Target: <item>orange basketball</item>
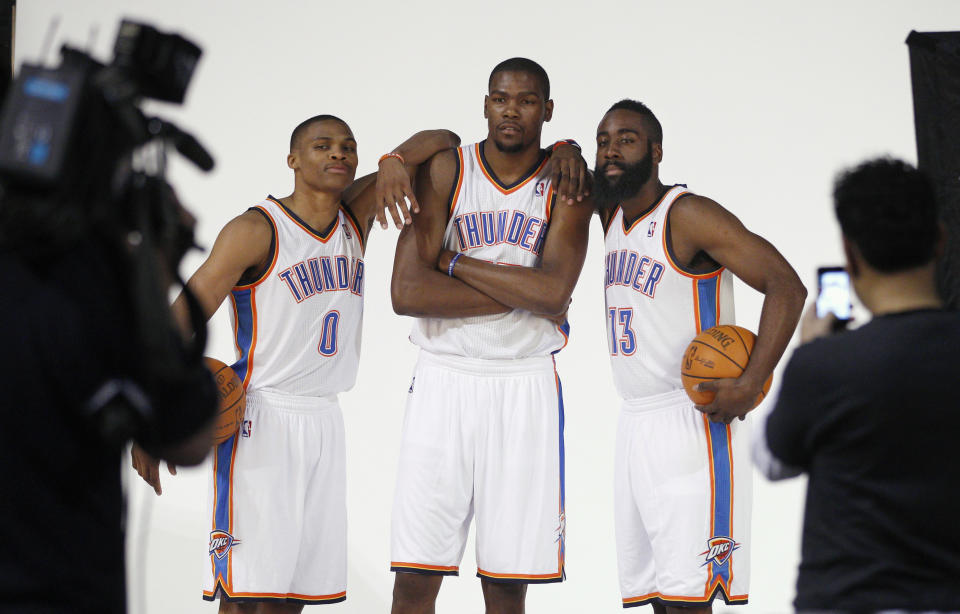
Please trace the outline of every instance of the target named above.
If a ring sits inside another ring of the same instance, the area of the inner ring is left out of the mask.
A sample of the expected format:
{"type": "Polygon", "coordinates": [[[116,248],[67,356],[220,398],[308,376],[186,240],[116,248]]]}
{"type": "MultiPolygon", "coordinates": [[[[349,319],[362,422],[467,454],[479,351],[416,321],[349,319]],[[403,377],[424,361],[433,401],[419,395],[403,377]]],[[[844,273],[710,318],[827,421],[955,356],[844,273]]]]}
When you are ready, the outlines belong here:
{"type": "MultiPolygon", "coordinates": [[[[684,354],[681,366],[681,377],[684,388],[692,401],[699,405],[705,405],[713,401],[715,393],[711,391],[697,391],[692,388],[700,382],[728,378],[738,378],[745,369],[754,345],[756,337],[752,332],[742,327],[730,325],[720,325],[703,331],[692,340],[684,354]]],[[[772,381],[771,373],[753,407],[759,404],[768,392],[772,381]]]]}
{"type": "Polygon", "coordinates": [[[204,362],[213,375],[218,390],[219,408],[214,420],[214,431],[213,444],[217,445],[227,440],[239,430],[243,420],[246,401],[245,390],[239,377],[233,369],[217,359],[205,357],[204,362]]]}

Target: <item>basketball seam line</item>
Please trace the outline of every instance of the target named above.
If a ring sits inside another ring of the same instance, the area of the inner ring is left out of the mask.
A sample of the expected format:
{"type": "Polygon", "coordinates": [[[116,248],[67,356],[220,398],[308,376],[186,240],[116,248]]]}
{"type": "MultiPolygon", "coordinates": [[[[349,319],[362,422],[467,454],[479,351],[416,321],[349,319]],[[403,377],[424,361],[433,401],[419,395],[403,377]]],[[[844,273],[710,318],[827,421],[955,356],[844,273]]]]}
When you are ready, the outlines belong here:
{"type": "MultiPolygon", "coordinates": [[[[702,345],[711,349],[715,351],[729,360],[733,364],[741,369],[741,372],[745,371],[745,367],[741,365],[735,360],[731,357],[722,351],[711,345],[709,345],[701,341],[695,339],[692,343],[702,345]]],[[[748,357],[749,359],[749,352],[748,357]]]]}

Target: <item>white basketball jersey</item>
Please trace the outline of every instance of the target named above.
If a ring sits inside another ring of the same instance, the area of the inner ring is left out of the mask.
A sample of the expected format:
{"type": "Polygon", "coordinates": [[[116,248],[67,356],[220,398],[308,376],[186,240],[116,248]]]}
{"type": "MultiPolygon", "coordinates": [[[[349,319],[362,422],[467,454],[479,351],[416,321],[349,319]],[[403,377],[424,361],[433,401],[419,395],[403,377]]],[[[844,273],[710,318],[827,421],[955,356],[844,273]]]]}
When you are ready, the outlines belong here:
{"type": "Polygon", "coordinates": [[[253,283],[234,287],[231,292],[232,314],[238,361],[233,365],[248,390],[260,389],[300,396],[328,396],[350,389],[355,382],[361,341],[364,271],[362,236],[351,213],[342,205],[333,224],[323,233],[316,232],[272,197],[253,207],[266,216],[274,229],[273,258],[267,271],[253,283]]]}
{"type": "MultiPolygon", "coordinates": [[[[512,185],[503,185],[485,161],[482,142],[457,149],[458,173],[450,198],[448,222],[443,247],[470,257],[502,265],[538,266],[546,237],[554,198],[550,178],[542,173],[547,158],[545,152],[537,164],[512,185]]],[[[559,327],[549,320],[519,308],[506,313],[463,318],[418,318],[414,324],[410,339],[422,348],[434,353],[486,359],[510,359],[546,355],[560,350],[566,343],[568,326],[559,327]]]]}
{"type": "Polygon", "coordinates": [[[689,193],[684,185],[672,186],[651,210],[626,227],[622,209],[618,206],[608,224],[605,236],[605,288],[607,332],[615,384],[622,399],[635,399],[663,393],[682,388],[680,373],[682,356],[688,344],[700,331],[716,325],[734,323],[732,277],[724,268],[702,275],[684,271],[672,257],[666,241],[666,224],[670,208],[677,199],[689,193]]]}

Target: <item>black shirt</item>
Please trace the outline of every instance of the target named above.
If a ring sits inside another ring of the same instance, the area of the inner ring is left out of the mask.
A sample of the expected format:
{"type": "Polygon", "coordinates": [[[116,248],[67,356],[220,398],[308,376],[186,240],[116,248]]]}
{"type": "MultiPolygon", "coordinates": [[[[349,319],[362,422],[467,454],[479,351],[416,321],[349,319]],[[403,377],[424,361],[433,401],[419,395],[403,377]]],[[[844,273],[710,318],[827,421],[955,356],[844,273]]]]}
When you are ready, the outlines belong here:
{"type": "MultiPolygon", "coordinates": [[[[0,612],[123,612],[125,607],[120,448],[105,443],[84,415],[86,401],[108,379],[134,377],[143,361],[134,342],[133,325],[119,269],[108,253],[94,245],[85,245],[44,266],[28,266],[13,254],[0,252],[0,484],[0,612]]],[[[198,429],[212,414],[215,395],[210,376],[166,390],[154,405],[156,425],[141,438],[154,446],[179,442],[198,429]]]]}
{"type": "Polygon", "coordinates": [[[796,604],[797,609],[843,609],[861,611],[892,609],[960,610],[960,396],[960,316],[951,312],[924,310],[878,317],[859,329],[820,339],[797,349],[787,367],[778,401],[767,422],[766,435],[769,449],[778,460],[809,473],[796,604]]]}

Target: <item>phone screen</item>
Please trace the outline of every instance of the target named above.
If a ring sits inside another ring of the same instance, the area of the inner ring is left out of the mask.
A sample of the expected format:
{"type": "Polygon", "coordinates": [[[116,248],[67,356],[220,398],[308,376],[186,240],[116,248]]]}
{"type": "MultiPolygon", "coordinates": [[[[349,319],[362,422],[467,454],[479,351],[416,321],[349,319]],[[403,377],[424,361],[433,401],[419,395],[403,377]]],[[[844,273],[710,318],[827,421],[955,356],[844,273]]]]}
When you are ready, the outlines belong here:
{"type": "Polygon", "coordinates": [[[849,275],[842,267],[823,267],[818,270],[818,280],[819,292],[817,300],[817,317],[823,317],[832,311],[838,319],[847,320],[851,319],[851,293],[849,275]]]}

